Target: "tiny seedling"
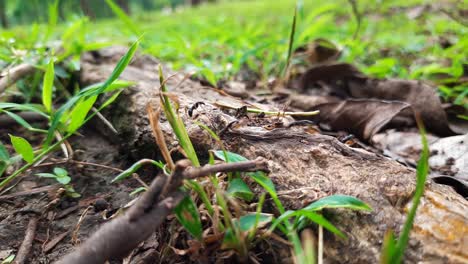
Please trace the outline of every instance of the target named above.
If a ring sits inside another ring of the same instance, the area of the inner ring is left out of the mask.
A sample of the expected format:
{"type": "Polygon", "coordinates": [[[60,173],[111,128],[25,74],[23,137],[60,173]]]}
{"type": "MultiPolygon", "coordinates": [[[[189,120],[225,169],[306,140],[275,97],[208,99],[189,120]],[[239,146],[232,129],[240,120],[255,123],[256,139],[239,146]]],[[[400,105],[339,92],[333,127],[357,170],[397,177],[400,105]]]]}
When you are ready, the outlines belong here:
{"type": "Polygon", "coordinates": [[[58,167],[57,167],[53,169],[53,173],[37,173],[36,175],[42,178],[50,178],[54,179],[63,186],[66,191],[66,195],[67,195],[73,198],[79,198],[81,195],[75,191],[73,187],[70,185],[71,179],[71,178],[68,174],[68,173],[65,169],[58,167]]]}

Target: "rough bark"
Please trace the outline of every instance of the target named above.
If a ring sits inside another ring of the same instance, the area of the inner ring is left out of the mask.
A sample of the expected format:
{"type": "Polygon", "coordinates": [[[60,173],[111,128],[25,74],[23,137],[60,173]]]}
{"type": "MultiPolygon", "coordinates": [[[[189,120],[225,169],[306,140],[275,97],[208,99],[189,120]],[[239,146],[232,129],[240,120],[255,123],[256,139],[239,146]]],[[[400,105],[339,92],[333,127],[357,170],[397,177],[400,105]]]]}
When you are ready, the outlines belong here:
{"type": "MultiPolygon", "coordinates": [[[[215,103],[220,101],[231,104],[242,104],[239,100],[189,80],[179,85],[184,76],[178,74],[167,82],[170,92],[178,96],[180,107],[180,112],[198,152],[219,148],[206,132],[194,124],[195,120],[203,123],[219,134],[228,149],[252,159],[261,156],[269,160],[270,176],[276,185],[281,199],[289,209],[300,208],[319,198],[334,194],[343,194],[356,196],[372,206],[373,211],[369,213],[354,212],[346,210],[325,211],[326,216],[349,236],[346,240],[325,233],[324,251],[327,263],[378,263],[384,234],[388,229],[401,230],[415,187],[415,171],[387,158],[363,150],[350,147],[329,136],[308,133],[305,127],[295,126],[288,128],[264,129],[274,119],[247,119],[227,130],[222,131],[230,122],[236,119],[233,115],[216,107],[215,103]],[[206,103],[195,110],[191,118],[185,110],[198,100],[206,103]]],[[[468,259],[468,202],[448,187],[431,182],[427,182],[425,195],[418,211],[404,263],[466,263],[468,259]]],[[[122,79],[136,81],[136,85],[123,96],[105,114],[119,132],[117,138],[126,152],[138,157],[150,157],[158,155],[151,132],[145,108],[149,101],[159,105],[157,94],[159,83],[156,72],[157,60],[147,56],[138,56],[122,75],[122,79]]],[[[115,64],[126,50],[121,48],[113,48],[83,55],[81,81],[87,84],[104,81],[110,74],[115,64]]],[[[175,146],[175,140],[167,122],[161,118],[163,131],[168,142],[175,146]]],[[[165,69],[166,77],[174,73],[165,69]]],[[[285,118],[285,122],[292,121],[285,118]]]]}

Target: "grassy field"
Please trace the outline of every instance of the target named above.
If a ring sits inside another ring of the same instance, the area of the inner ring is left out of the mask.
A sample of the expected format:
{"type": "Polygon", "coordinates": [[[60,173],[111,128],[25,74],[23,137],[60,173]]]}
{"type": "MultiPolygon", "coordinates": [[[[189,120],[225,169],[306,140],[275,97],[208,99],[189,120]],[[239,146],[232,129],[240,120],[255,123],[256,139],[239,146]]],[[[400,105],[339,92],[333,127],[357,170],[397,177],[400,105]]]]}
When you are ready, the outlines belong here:
{"type": "MultiPolygon", "coordinates": [[[[26,171],[70,137],[100,110],[113,102],[128,83],[116,81],[137,50],[154,56],[177,70],[193,71],[215,86],[221,81],[237,78],[243,72],[254,73],[251,78],[262,81],[282,76],[291,42],[290,37],[295,7],[297,22],[292,50],[305,46],[317,39],[326,39],[342,51],[339,60],[356,65],[366,74],[380,78],[392,77],[433,81],[446,101],[468,107],[467,67],[468,47],[468,30],[453,9],[453,4],[436,5],[429,1],[408,0],[384,1],[361,0],[357,6],[351,6],[352,0],[318,1],[285,1],[260,0],[256,1],[220,1],[215,5],[205,5],[177,10],[135,14],[130,18],[116,10],[117,19],[91,21],[85,17],[71,17],[64,21],[59,21],[57,11],[50,10],[48,24],[22,26],[0,32],[0,68],[23,64],[32,64],[41,69],[11,85],[0,98],[0,109],[28,130],[45,136],[41,148],[34,149],[25,138],[10,135],[13,149],[20,155],[10,158],[7,149],[0,143],[0,177],[7,167],[24,159],[25,165],[0,182],[0,190],[16,177],[26,171]],[[134,43],[106,81],[86,88],[80,87],[72,75],[80,69],[80,56],[83,52],[117,44],[129,46],[134,43]],[[40,114],[48,120],[48,130],[34,128],[15,113],[28,110],[40,114]],[[113,94],[95,111],[91,109],[99,96],[106,92],[113,94]]],[[[340,231],[315,212],[325,208],[324,204],[359,210],[370,210],[369,206],[353,197],[332,196],[311,207],[287,212],[278,197],[273,182],[263,173],[253,173],[252,178],[269,193],[281,214],[273,223],[271,231],[278,227],[293,245],[296,256],[303,257],[300,263],[307,263],[296,229],[301,225],[299,220],[292,225],[289,217],[308,217],[335,234],[342,235],[340,231]]],[[[255,218],[247,214],[234,221],[224,198],[217,177],[211,177],[225,220],[225,242],[231,239],[235,250],[245,246],[241,234],[248,231],[251,243],[259,221],[272,222],[271,216],[258,214],[255,218]],[[245,222],[249,228],[241,230],[245,222]]],[[[164,94],[161,98],[166,116],[182,148],[194,165],[200,165],[199,159],[187,133],[184,123],[172,108],[168,95],[164,94]]],[[[392,236],[386,239],[387,263],[396,263],[392,257],[402,258],[417,206],[417,202],[412,208],[400,242],[396,245],[392,236]]],[[[415,202],[421,198],[428,169],[427,162],[429,151],[423,136],[423,155],[418,170],[418,186],[415,202]]],[[[71,179],[65,170],[56,169],[53,174],[44,172],[41,177],[54,178],[65,187],[69,195],[79,196],[69,184],[71,179]]],[[[201,222],[191,223],[179,214],[179,221],[195,238],[202,240],[201,222]]],[[[204,188],[195,181],[190,181],[191,188],[197,192],[212,217],[214,212],[204,188]]],[[[225,161],[247,161],[244,157],[234,153],[218,151],[214,155],[225,161]]],[[[243,180],[229,181],[231,190],[243,190],[252,199],[254,195],[243,180]]],[[[192,207],[192,219],[200,219],[196,203],[186,198],[186,208],[192,207]]],[[[116,178],[132,175],[142,164],[136,163],[116,178]]],[[[257,214],[261,212],[265,195],[260,198],[257,214]]],[[[161,90],[166,93],[162,72],[160,72],[161,90]]],[[[155,167],[165,168],[162,162],[150,161],[155,167]]],[[[292,64],[302,63],[298,58],[293,57],[292,64]]]]}
{"type": "MultiPolygon", "coordinates": [[[[55,40],[61,40],[68,45],[69,53],[79,53],[84,50],[117,43],[127,44],[137,39],[140,34],[145,33],[142,42],[143,51],[159,58],[165,63],[169,63],[176,69],[195,71],[214,84],[219,80],[232,78],[245,66],[254,71],[263,79],[279,74],[286,59],[295,1],[280,0],[276,1],[261,0],[257,1],[228,1],[213,5],[205,5],[192,9],[182,9],[175,12],[164,12],[135,14],[131,21],[126,22],[118,19],[100,21],[95,24],[85,19],[77,17],[57,26],[49,25],[16,28],[10,31],[2,31],[1,36],[2,47],[0,52],[2,60],[11,60],[12,52],[25,49],[25,53],[41,52],[30,48],[55,40]]],[[[453,100],[458,104],[466,104],[467,84],[457,80],[463,75],[463,64],[468,56],[468,29],[440,10],[429,5],[432,1],[384,1],[380,3],[371,0],[359,1],[358,7],[361,24],[358,34],[353,38],[358,25],[350,4],[345,0],[322,2],[304,1],[304,5],[300,5],[294,47],[302,46],[318,38],[324,38],[334,43],[344,51],[340,60],[355,64],[366,73],[378,77],[394,77],[431,80],[436,81],[444,98],[453,100]],[[420,10],[421,4],[427,4],[426,9],[420,10]]],[[[22,55],[18,60],[25,59],[22,55]]]]}

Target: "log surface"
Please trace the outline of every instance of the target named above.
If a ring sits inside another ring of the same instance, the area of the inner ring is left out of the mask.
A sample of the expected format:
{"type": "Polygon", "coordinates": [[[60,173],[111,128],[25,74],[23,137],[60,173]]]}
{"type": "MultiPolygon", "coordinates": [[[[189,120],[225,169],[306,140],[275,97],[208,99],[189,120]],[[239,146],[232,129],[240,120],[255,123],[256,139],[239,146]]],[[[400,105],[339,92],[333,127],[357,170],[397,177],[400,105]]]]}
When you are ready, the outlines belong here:
{"type": "MultiPolygon", "coordinates": [[[[369,204],[374,210],[368,213],[338,210],[324,212],[329,220],[348,235],[348,239],[340,239],[329,233],[325,233],[324,252],[326,263],[378,263],[384,234],[388,229],[401,230],[415,189],[415,171],[392,160],[361,149],[352,148],[329,136],[308,133],[305,127],[297,126],[286,128],[266,129],[264,121],[250,119],[222,132],[222,139],[227,149],[253,159],[259,156],[269,159],[270,176],[277,188],[281,199],[288,209],[299,209],[322,197],[334,194],[343,194],[355,196],[369,204]]],[[[405,263],[468,263],[468,202],[449,187],[428,181],[424,197],[418,210],[405,258],[405,263]]],[[[135,86],[124,93],[104,114],[112,123],[120,134],[114,136],[121,144],[123,151],[136,158],[154,158],[160,155],[151,133],[145,105],[151,101],[155,107],[159,106],[157,67],[158,61],[152,57],[138,55],[123,73],[120,79],[138,82],[135,86]]],[[[219,135],[228,124],[236,119],[233,113],[222,110],[216,106],[217,101],[242,106],[242,101],[194,81],[186,80],[180,84],[184,76],[180,74],[167,81],[169,91],[177,96],[180,104],[180,113],[198,152],[203,153],[210,149],[219,149],[214,140],[193,122],[204,123],[219,135]],[[187,108],[200,101],[206,103],[195,110],[191,118],[187,113],[187,108]]],[[[104,81],[111,73],[116,63],[125,52],[126,48],[115,47],[85,54],[82,59],[81,83],[88,84],[104,81]]],[[[170,148],[175,147],[177,143],[166,120],[161,118],[162,129],[170,148]]],[[[171,76],[174,72],[165,68],[165,76],[171,76]]],[[[285,117],[284,123],[293,121],[285,117]]]]}

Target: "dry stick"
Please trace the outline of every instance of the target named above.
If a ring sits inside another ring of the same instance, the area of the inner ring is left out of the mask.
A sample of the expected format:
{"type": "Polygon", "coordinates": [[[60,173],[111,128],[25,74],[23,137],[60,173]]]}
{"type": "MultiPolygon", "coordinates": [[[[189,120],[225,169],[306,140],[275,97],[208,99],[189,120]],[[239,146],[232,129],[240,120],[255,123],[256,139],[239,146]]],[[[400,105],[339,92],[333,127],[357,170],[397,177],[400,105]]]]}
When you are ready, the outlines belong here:
{"type": "Polygon", "coordinates": [[[18,253],[15,259],[14,263],[16,264],[20,264],[27,263],[28,255],[32,247],[33,239],[34,241],[35,233],[37,228],[38,218],[37,216],[33,216],[30,220],[28,224],[26,232],[25,237],[18,251],[18,253]]]}
{"type": "Polygon", "coordinates": [[[0,94],[17,81],[30,74],[34,72],[35,70],[34,66],[29,64],[21,64],[19,65],[14,67],[6,71],[5,75],[0,79],[0,94]]]}
{"type": "Polygon", "coordinates": [[[193,168],[189,160],[182,160],[177,162],[170,178],[166,177],[158,177],[154,180],[148,191],[144,193],[140,199],[130,208],[126,214],[106,223],[76,250],[75,250],[56,263],[63,264],[74,264],[103,263],[108,260],[117,258],[121,258],[127,255],[136,247],[150,236],[165,219],[183,198],[186,194],[177,190],[182,184],[184,179],[191,179],[204,176],[217,172],[249,171],[254,170],[267,170],[266,159],[259,158],[253,161],[248,161],[235,163],[212,165],[207,165],[203,167],[193,168]],[[166,184],[169,178],[171,182],[166,184]]]}

